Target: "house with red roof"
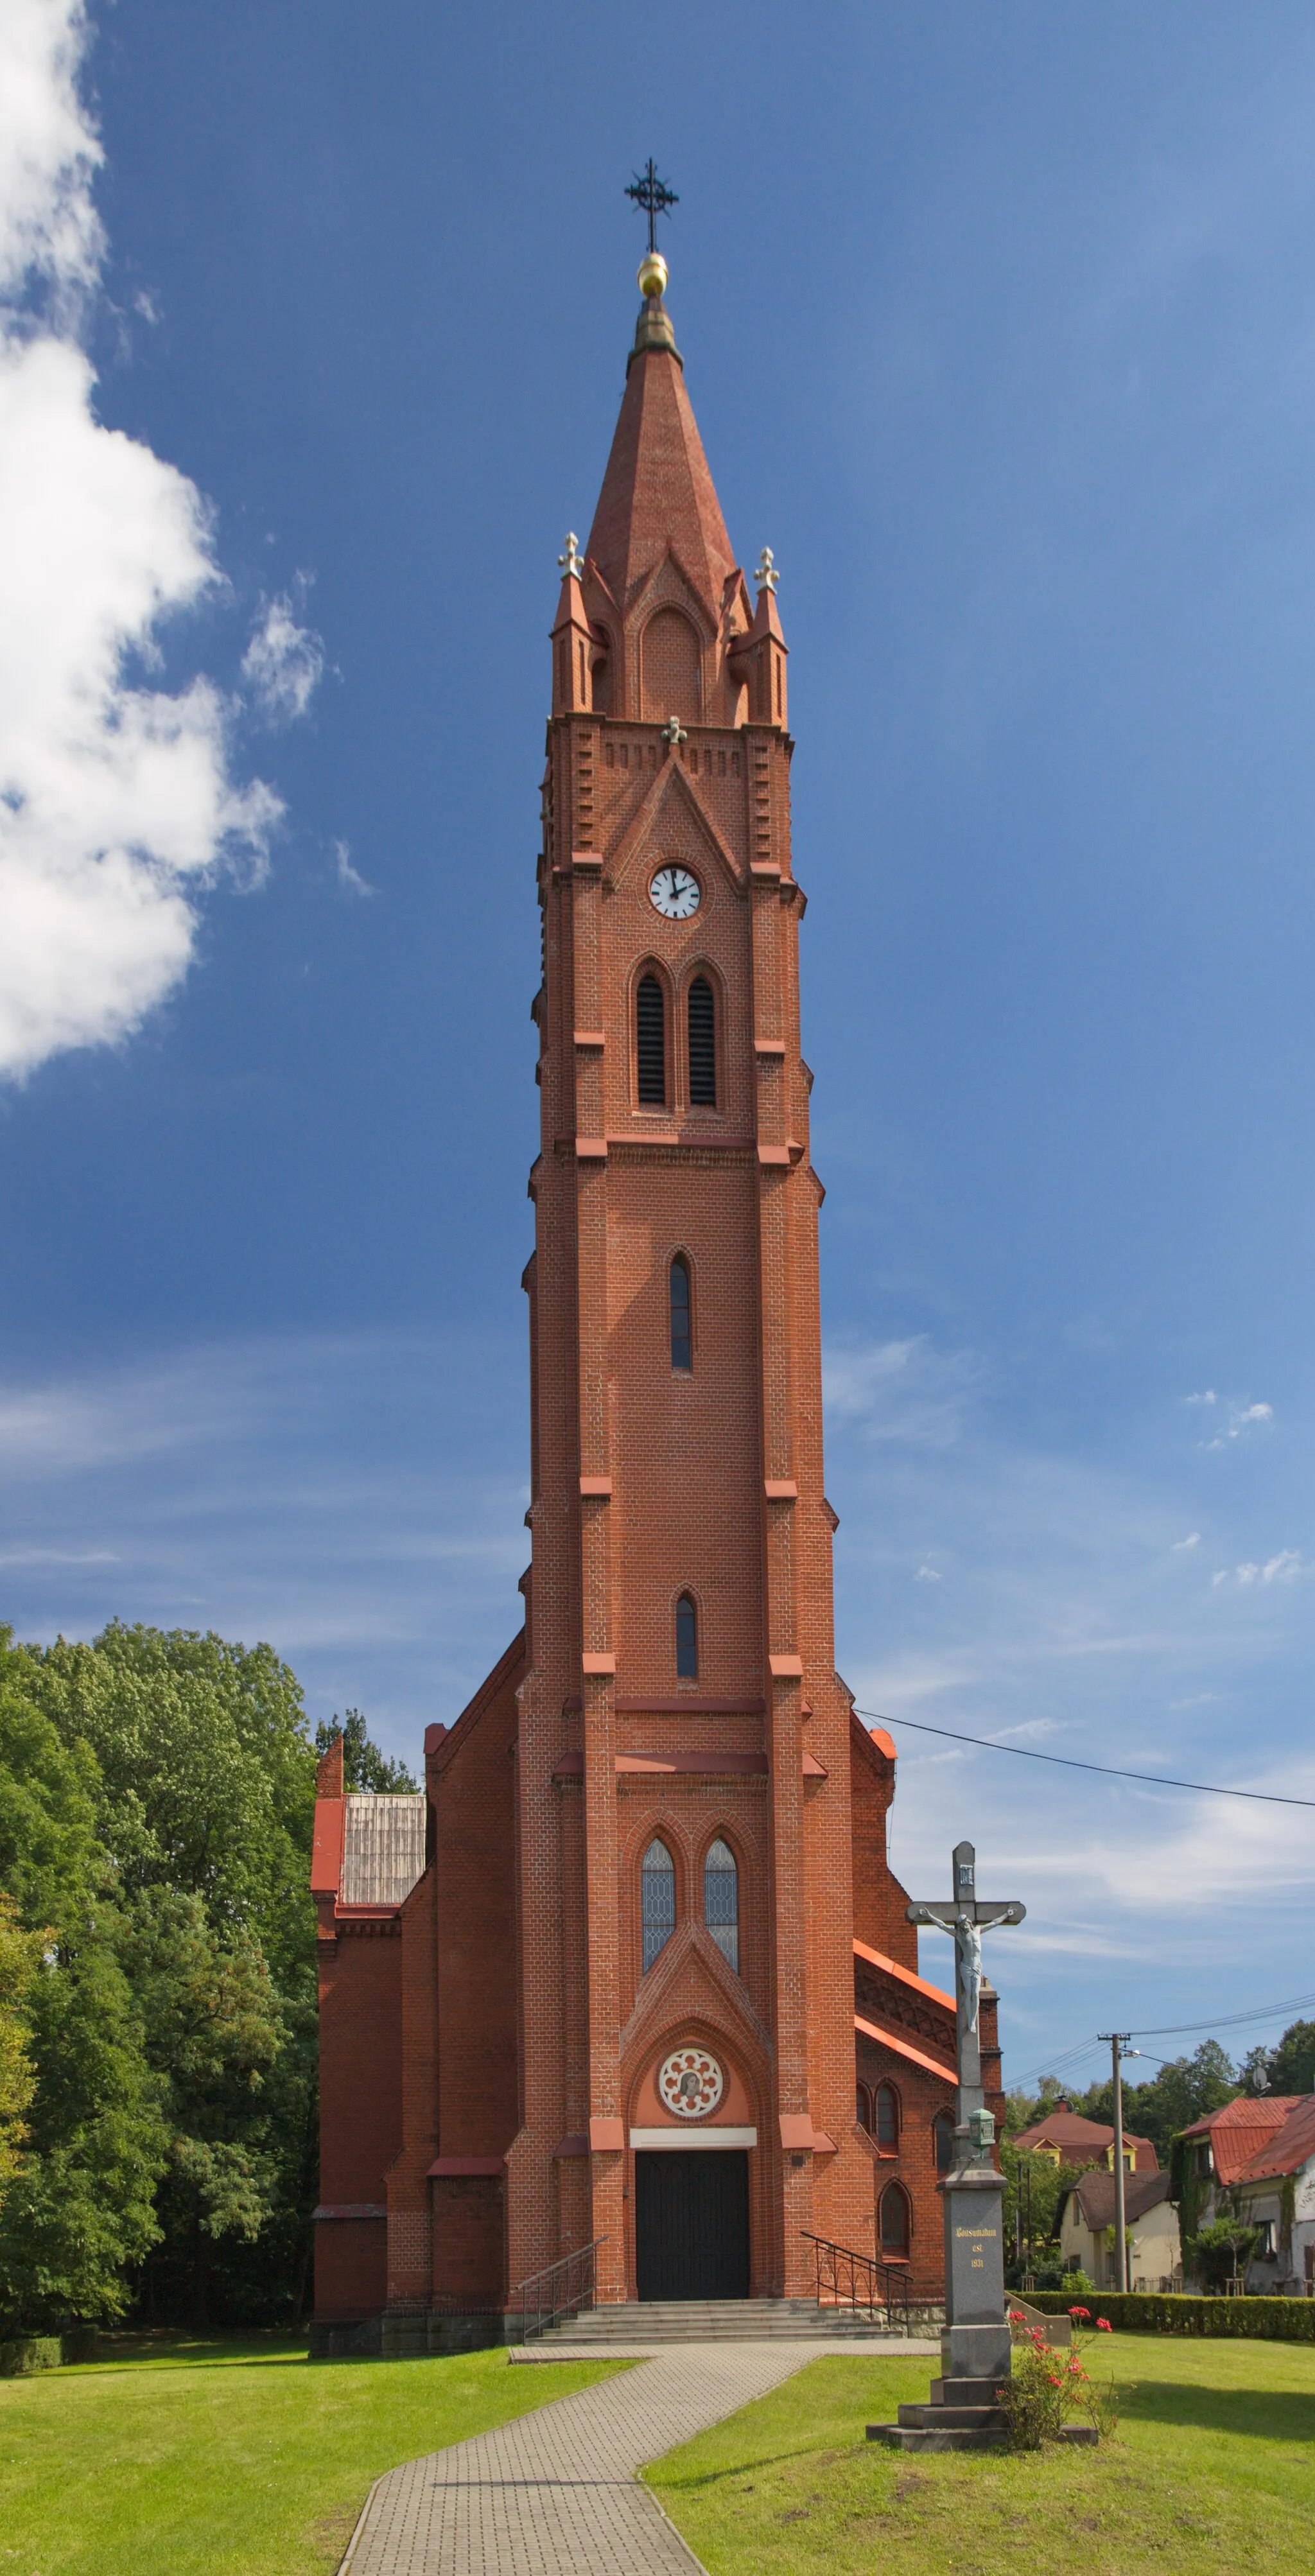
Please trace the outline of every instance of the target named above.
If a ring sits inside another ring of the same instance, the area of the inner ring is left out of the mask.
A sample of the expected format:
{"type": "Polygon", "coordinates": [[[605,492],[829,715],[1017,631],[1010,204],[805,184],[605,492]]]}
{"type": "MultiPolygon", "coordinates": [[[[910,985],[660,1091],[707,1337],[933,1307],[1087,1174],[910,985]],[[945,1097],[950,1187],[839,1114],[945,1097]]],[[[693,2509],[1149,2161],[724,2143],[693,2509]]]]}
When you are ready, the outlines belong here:
{"type": "MultiPolygon", "coordinates": [[[[1101,2165],[1112,2174],[1114,2163],[1114,2132],[1111,2125],[1092,2121],[1072,2111],[1062,2099],[1045,2117],[1020,2134],[1014,2142],[1017,2150],[1042,2154],[1054,2163],[1086,2170],[1101,2165]]],[[[1124,2162],[1128,2173],[1154,2173],[1159,2170],[1159,2161],[1153,2143],[1124,2129],[1124,2162]]]]}
{"type": "Polygon", "coordinates": [[[1198,2223],[1203,2226],[1236,2209],[1245,2223],[1260,2230],[1260,2242],[1247,2267],[1246,2287],[1250,2292],[1315,2297],[1315,2092],[1311,2095],[1242,2097],[1192,2124],[1183,2134],[1199,2190],[1198,2223]]]}

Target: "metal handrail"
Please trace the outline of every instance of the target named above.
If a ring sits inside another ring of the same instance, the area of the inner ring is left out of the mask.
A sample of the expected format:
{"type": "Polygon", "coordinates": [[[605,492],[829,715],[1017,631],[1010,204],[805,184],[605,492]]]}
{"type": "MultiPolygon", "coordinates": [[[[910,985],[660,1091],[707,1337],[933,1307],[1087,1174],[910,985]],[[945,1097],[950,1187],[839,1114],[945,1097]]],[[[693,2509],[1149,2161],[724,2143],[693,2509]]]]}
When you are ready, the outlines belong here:
{"type": "Polygon", "coordinates": [[[600,2246],[608,2240],[603,2236],[524,2280],[510,2292],[509,2308],[519,2300],[521,2307],[521,2343],[554,2324],[560,2316],[573,2314],[593,2303],[596,2281],[595,2257],[600,2246]]]}
{"type": "Polygon", "coordinates": [[[802,2229],[801,2234],[815,2246],[818,2303],[866,2310],[871,2317],[882,2311],[888,2322],[897,2314],[908,2330],[910,2303],[910,2286],[907,2266],[885,2262],[802,2229]]]}

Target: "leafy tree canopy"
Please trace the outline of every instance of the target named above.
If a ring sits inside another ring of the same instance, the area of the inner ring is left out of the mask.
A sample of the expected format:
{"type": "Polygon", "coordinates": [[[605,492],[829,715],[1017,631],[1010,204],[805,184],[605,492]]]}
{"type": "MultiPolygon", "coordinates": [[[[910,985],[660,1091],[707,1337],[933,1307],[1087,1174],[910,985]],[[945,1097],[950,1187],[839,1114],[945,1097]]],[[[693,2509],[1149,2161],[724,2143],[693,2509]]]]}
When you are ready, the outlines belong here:
{"type": "Polygon", "coordinates": [[[20,1925],[13,1900],[0,1894],[0,2195],[19,2167],[19,2152],[30,2134],[25,2117],[35,2092],[36,2077],[31,2055],[31,2032],[26,2007],[45,1957],[49,1934],[45,1929],[26,1930],[20,1925]]]}
{"type": "Polygon", "coordinates": [[[330,1749],[338,1734],[343,1738],[344,1788],[351,1792],[394,1793],[415,1792],[419,1785],[402,1761],[387,1756],[371,1741],[363,1713],[350,1707],[342,1719],[335,1715],[330,1723],[318,1723],[315,1732],[315,1750],[321,1756],[330,1749]]]}
{"type": "Polygon", "coordinates": [[[1299,2020],[1290,2025],[1273,2047],[1257,2047],[1249,2053],[1242,2070],[1246,2090],[1255,2094],[1270,2092],[1281,2095],[1293,2095],[1315,2091],[1315,2021],[1299,2020]]]}
{"type": "MultiPolygon", "coordinates": [[[[1202,2042],[1193,2055],[1165,2063],[1154,2078],[1142,2084],[1123,2083],[1123,2113],[1125,2129],[1150,2140],[1156,2147],[1161,2163],[1166,2163],[1170,2141],[1176,2132],[1235,2098],[1241,2088],[1236,2071],[1222,2046],[1212,2038],[1202,2042]]],[[[1113,2079],[1108,2077],[1080,2097],[1072,2097],[1072,2108],[1086,2117],[1109,2124],[1113,2123],[1113,2079]]]]}

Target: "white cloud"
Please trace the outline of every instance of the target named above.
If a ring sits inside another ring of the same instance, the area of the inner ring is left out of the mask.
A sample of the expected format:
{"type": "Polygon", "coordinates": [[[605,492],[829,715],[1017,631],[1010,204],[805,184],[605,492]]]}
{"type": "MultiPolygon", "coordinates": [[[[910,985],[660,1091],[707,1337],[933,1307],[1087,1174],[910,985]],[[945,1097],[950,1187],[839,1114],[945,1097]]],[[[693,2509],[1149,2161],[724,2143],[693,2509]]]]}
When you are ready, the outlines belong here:
{"type": "MultiPolygon", "coordinates": [[[[1224,1448],[1228,1443],[1245,1436],[1256,1426],[1272,1426],[1274,1419],[1273,1407],[1267,1402],[1257,1402],[1245,1406],[1230,1402],[1225,1429],[1204,1445],[1212,1450],[1224,1448]]],[[[1216,1400],[1212,1395],[1206,1400],[1212,1402],[1216,1400]]],[[[1189,1398],[1190,1403],[1199,1399],[1189,1398]]]]}
{"type": "Polygon", "coordinates": [[[1220,1569],[1211,1577],[1212,1589],[1217,1590],[1231,1581],[1244,1590],[1290,1582],[1310,1570],[1299,1551],[1285,1548],[1263,1564],[1257,1561],[1247,1561],[1239,1564],[1233,1569],[1220,1569]]]}
{"type": "Polygon", "coordinates": [[[377,893],[377,888],[360,874],[352,862],[349,843],[339,838],[334,845],[337,879],[344,891],[363,897],[369,897],[377,893]]]}
{"type": "Polygon", "coordinates": [[[206,508],[193,483],[140,442],[102,426],[94,411],[95,374],[75,335],[78,315],[96,287],[104,241],[89,191],[103,151],[76,88],[89,33],[80,0],[8,0],[0,16],[0,1076],[21,1077],[61,1050],[122,1038],[179,982],[193,953],[196,894],[224,863],[262,864],[282,806],[265,784],[237,784],[230,767],[231,703],[203,676],[173,693],[142,681],[158,664],[161,626],[220,585],[206,508]]]}
{"type": "Polygon", "coordinates": [[[1193,1530],[1187,1537],[1173,1543],[1170,1550],[1171,1554],[1185,1553],[1196,1549],[1200,1542],[1201,1533],[1193,1530]]]}
{"type": "Polygon", "coordinates": [[[295,620],[289,598],[285,594],[263,605],[262,618],[253,633],[242,663],[242,674],[251,686],[262,710],[271,721],[290,722],[304,716],[325,669],[322,638],[295,620]]]}
{"type": "Polygon", "coordinates": [[[1239,1565],[1236,1571],[1236,1580],[1245,1587],[1257,1584],[1268,1586],[1276,1582],[1292,1580],[1304,1570],[1302,1557],[1299,1552],[1285,1549],[1262,1565],[1251,1563],[1239,1565]]]}
{"type": "Polygon", "coordinates": [[[34,274],[64,298],[95,285],[103,251],[103,238],[89,190],[104,153],[77,95],[77,75],[89,35],[82,0],[7,0],[0,22],[0,296],[10,300],[34,274]]]}

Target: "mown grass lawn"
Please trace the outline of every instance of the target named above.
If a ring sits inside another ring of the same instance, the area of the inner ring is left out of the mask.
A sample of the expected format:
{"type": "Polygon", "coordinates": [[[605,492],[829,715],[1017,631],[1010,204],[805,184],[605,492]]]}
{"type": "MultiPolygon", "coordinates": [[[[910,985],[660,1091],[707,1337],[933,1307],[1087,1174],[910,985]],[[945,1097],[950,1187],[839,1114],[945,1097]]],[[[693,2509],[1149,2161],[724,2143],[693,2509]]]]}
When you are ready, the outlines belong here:
{"type": "Polygon", "coordinates": [[[774,2393],[649,2467],[647,2480],[711,2576],[870,2576],[875,2565],[897,2566],[901,2576],[1095,2576],[1243,2576],[1308,2576],[1315,2567],[1315,2349],[1279,2344],[1209,2342],[1127,2335],[1100,2339],[1092,2374],[1113,2379],[1121,2397],[1120,2429],[1096,2451],[916,2458],[865,2443],[865,2423],[891,2419],[899,2401],[925,2398],[933,2363],[836,2358],[814,2362],[774,2393]]]}
{"type": "Polygon", "coordinates": [[[319,2576],[336,2568],[370,2484],[382,2471],[436,2447],[470,2436],[607,2375],[624,2363],[560,2363],[550,2370],[509,2367],[504,2349],[446,2359],[309,2363],[305,2346],[269,2337],[143,2344],[111,2361],[0,2383],[0,2576],[319,2576]]]}

